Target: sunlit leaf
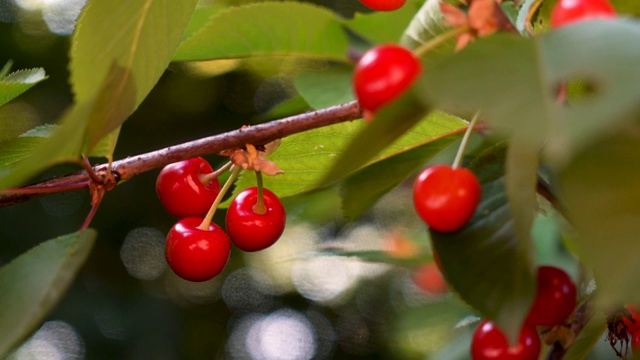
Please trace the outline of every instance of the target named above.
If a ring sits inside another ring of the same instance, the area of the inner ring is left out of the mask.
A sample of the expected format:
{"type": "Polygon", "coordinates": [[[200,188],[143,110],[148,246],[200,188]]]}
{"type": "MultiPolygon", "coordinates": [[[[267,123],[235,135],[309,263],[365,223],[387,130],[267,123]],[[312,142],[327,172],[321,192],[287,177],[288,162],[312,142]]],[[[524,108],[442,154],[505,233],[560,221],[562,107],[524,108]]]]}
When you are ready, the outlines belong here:
{"type": "Polygon", "coordinates": [[[485,150],[468,168],[475,173],[482,185],[482,199],[472,219],[459,231],[451,233],[442,233],[431,231],[433,247],[439,258],[447,281],[463,300],[479,312],[483,317],[493,319],[514,341],[534,297],[535,284],[531,250],[533,246],[517,236],[512,216],[512,212],[507,201],[504,182],[506,149],[501,145],[485,150]]]}
{"type": "Polygon", "coordinates": [[[402,36],[400,43],[409,48],[414,49],[446,31],[448,29],[443,25],[445,20],[440,9],[440,0],[427,0],[415,15],[407,27],[402,36]]]}
{"type": "MultiPolygon", "coordinates": [[[[362,121],[351,121],[309,131],[284,138],[278,150],[268,157],[284,170],[284,174],[271,177],[264,176],[264,185],[280,197],[291,196],[316,189],[318,184],[325,175],[327,170],[335,164],[337,158],[350,146],[350,142],[369,126],[362,121]]],[[[432,142],[461,131],[467,124],[459,118],[440,112],[436,112],[425,118],[409,131],[380,153],[368,158],[363,165],[371,164],[401,153],[432,142]]],[[[243,175],[236,185],[235,194],[248,186],[255,186],[255,177],[251,172],[243,175]]],[[[360,166],[351,169],[345,176],[360,168],[360,166]]]]}
{"type": "Polygon", "coordinates": [[[336,14],[324,8],[307,3],[285,2],[266,2],[228,8],[211,17],[207,25],[187,39],[181,44],[174,58],[175,61],[223,59],[256,56],[292,56],[335,60],[343,62],[347,61],[347,37],[341,26],[341,21],[336,14]]]}
{"type": "Polygon", "coordinates": [[[38,83],[46,79],[47,77],[43,68],[34,68],[36,69],[22,70],[14,72],[8,75],[0,80],[0,106],[15,98],[25,92],[38,83]]]}
{"type": "Polygon", "coordinates": [[[3,314],[0,318],[0,356],[4,355],[28,336],[31,331],[39,325],[64,294],[88,256],[93,245],[97,233],[92,230],[86,230],[81,232],[67,235],[47,241],[37,246],[0,268],[0,305],[3,310],[3,314]]]}

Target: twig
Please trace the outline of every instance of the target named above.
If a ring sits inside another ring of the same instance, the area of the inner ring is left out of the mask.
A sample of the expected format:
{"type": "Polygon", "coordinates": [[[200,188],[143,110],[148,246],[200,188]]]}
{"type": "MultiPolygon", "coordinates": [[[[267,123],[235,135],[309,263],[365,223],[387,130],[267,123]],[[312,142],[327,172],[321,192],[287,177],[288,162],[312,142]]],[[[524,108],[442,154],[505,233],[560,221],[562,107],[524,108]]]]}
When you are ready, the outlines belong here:
{"type": "MultiPolygon", "coordinates": [[[[580,333],[587,324],[591,318],[593,314],[588,308],[589,306],[589,301],[585,301],[584,303],[579,306],[576,310],[574,317],[571,324],[571,331],[576,339],[580,333]]],[[[558,360],[562,359],[568,350],[568,348],[563,347],[560,343],[556,341],[551,347],[547,355],[546,360],[558,360]]]]}
{"type": "MultiPolygon", "coordinates": [[[[248,144],[261,145],[294,134],[342,122],[360,118],[362,114],[358,102],[352,102],[298,115],[220,134],[196,140],[154,151],[122,159],[112,163],[112,172],[118,180],[127,180],[142,173],[179,161],[199,156],[218,153],[225,150],[240,148],[248,144]]],[[[52,189],[46,193],[60,192],[79,188],[77,186],[66,188],[72,184],[82,184],[87,187],[90,179],[86,170],[47,180],[26,187],[11,189],[0,194],[0,207],[5,207],[23,202],[42,195],[42,191],[35,193],[29,189],[52,189]]],[[[96,173],[102,170],[107,170],[109,164],[102,164],[92,167],[96,173]]]]}

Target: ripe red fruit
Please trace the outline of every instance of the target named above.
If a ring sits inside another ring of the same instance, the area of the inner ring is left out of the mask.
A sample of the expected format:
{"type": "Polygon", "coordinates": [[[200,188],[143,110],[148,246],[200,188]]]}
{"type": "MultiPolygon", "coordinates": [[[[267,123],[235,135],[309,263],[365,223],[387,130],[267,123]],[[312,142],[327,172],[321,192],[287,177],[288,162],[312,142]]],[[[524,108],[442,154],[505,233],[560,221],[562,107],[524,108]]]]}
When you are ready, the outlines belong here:
{"type": "Polygon", "coordinates": [[[623,321],[625,324],[627,328],[627,332],[635,334],[636,333],[640,330],[640,313],[635,305],[627,305],[626,307],[634,321],[633,322],[629,319],[627,317],[623,317],[623,321]]]}
{"type": "Polygon", "coordinates": [[[414,184],[413,197],[415,209],[419,215],[433,230],[441,232],[452,232],[458,230],[465,225],[474,213],[481,197],[481,187],[475,175],[466,168],[453,168],[447,165],[435,165],[427,168],[419,175],[414,184]]]}
{"type": "Polygon", "coordinates": [[[263,189],[263,199],[266,211],[260,215],[254,208],[258,201],[258,191],[256,187],[246,189],[239,193],[229,206],[226,216],[226,229],[232,242],[236,246],[242,250],[250,252],[262,250],[272,245],[280,238],[285,226],[286,217],[284,208],[278,197],[267,189],[263,189]]]}
{"type": "Polygon", "coordinates": [[[553,326],[563,324],[566,320],[573,312],[576,306],[576,296],[577,292],[576,287],[571,278],[561,269],[549,266],[542,266],[538,268],[537,277],[537,288],[536,297],[525,323],[534,326],[553,326]]]}
{"type": "Polygon", "coordinates": [[[373,10],[380,11],[392,11],[398,9],[403,6],[406,0],[360,0],[362,4],[373,10]]]}
{"type": "Polygon", "coordinates": [[[209,280],[222,272],[230,256],[231,245],[227,235],[216,223],[211,223],[206,231],[198,228],[203,219],[199,218],[186,218],[177,222],[168,233],[165,251],[165,256],[170,267],[177,275],[186,280],[197,282],[209,280]]]}
{"type": "Polygon", "coordinates": [[[398,97],[408,88],[421,72],[421,64],[411,51],[397,45],[382,45],[371,49],[365,53],[359,61],[354,72],[354,90],[357,98],[365,113],[373,114],[377,110],[398,97]]]}
{"type": "Polygon", "coordinates": [[[507,339],[502,331],[491,321],[485,320],[475,330],[472,338],[471,349],[471,355],[473,360],[537,360],[540,352],[541,345],[539,337],[534,327],[525,325],[521,330],[517,344],[510,346],[507,339]]]}
{"type": "Polygon", "coordinates": [[[213,179],[206,186],[200,179],[200,175],[212,173],[213,171],[209,163],[202,158],[198,157],[167,165],[162,169],[157,178],[156,185],[156,191],[161,202],[167,211],[172,215],[178,218],[205,216],[220,191],[220,184],[218,179],[213,179]]]}
{"type": "Polygon", "coordinates": [[[613,18],[616,14],[614,7],[606,0],[558,0],[552,10],[551,17],[551,27],[556,28],[570,24],[579,21],[598,18],[613,18]]]}

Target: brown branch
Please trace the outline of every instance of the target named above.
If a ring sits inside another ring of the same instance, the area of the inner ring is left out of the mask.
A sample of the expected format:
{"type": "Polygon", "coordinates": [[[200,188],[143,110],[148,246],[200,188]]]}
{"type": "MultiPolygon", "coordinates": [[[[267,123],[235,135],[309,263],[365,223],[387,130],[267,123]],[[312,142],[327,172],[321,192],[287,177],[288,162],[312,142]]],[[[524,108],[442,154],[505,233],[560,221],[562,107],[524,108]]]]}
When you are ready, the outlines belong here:
{"type": "MultiPolygon", "coordinates": [[[[242,147],[248,144],[261,145],[294,134],[342,122],[360,118],[362,114],[358,102],[352,102],[298,115],[216,135],[192,141],[135,156],[131,156],[112,163],[112,172],[119,181],[129,179],[139,174],[179,161],[199,156],[218,153],[223,151],[242,147]]],[[[26,187],[6,190],[0,193],[0,207],[5,207],[23,202],[45,194],[59,192],[81,188],[88,186],[90,178],[86,170],[47,180],[26,187]]],[[[94,167],[95,172],[107,169],[108,164],[102,164],[94,167]]]]}

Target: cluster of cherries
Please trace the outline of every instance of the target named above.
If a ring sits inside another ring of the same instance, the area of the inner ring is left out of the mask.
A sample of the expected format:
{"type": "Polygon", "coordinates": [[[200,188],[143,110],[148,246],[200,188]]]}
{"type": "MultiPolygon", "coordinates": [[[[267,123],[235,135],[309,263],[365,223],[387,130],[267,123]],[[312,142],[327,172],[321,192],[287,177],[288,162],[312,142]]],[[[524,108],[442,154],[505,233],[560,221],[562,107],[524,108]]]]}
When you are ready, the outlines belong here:
{"type": "MultiPolygon", "coordinates": [[[[517,344],[510,345],[505,335],[492,321],[483,320],[474,333],[471,348],[472,358],[476,360],[503,359],[538,359],[541,346],[536,326],[555,326],[563,324],[574,311],[576,304],[576,287],[568,275],[560,269],[548,266],[538,267],[536,298],[521,330],[517,344]]],[[[432,230],[440,232],[454,232],[463,227],[473,215],[481,198],[481,187],[475,175],[467,169],[444,165],[435,165],[423,170],[414,183],[413,198],[417,213],[432,230]]],[[[365,120],[371,121],[378,110],[404,93],[418,77],[422,69],[420,62],[412,52],[400,46],[391,44],[374,47],[364,54],[357,64],[354,74],[354,91],[362,108],[365,120]]],[[[557,28],[583,20],[599,18],[611,18],[616,16],[615,10],[607,0],[558,0],[551,13],[551,28],[557,28]]],[[[360,0],[364,5],[376,11],[390,11],[400,8],[407,0],[360,0]]],[[[640,320],[626,324],[635,344],[636,340],[640,345],[640,320]]]]}
{"type": "Polygon", "coordinates": [[[534,360],[538,359],[541,347],[540,340],[536,328],[538,326],[551,327],[564,324],[567,319],[575,310],[577,290],[575,285],[567,273],[558,268],[549,266],[540,266],[537,272],[537,288],[536,297],[521,329],[517,343],[510,345],[504,333],[492,321],[486,320],[482,321],[473,334],[471,348],[471,355],[474,360],[496,360],[503,359],[534,360]]]}
{"type": "Polygon", "coordinates": [[[239,193],[232,202],[226,213],[226,232],[218,225],[210,221],[223,195],[218,178],[219,172],[215,172],[207,161],[199,157],[167,165],[161,170],[156,182],[156,191],[165,209],[172,215],[181,219],[170,230],[167,237],[165,253],[168,264],[177,275],[186,280],[197,282],[209,280],[222,272],[230,256],[231,242],[239,249],[250,252],[262,250],[274,244],[279,238],[284,230],[286,215],[282,204],[277,196],[261,186],[248,188],[239,193]]]}

